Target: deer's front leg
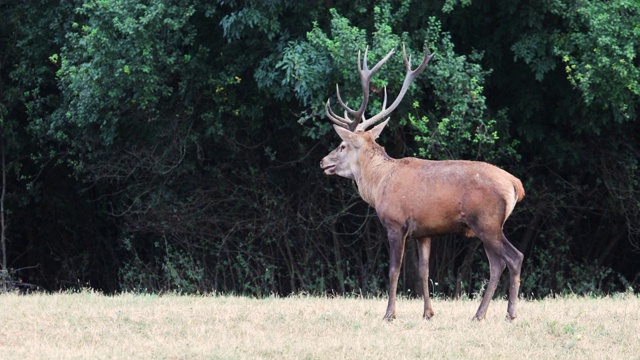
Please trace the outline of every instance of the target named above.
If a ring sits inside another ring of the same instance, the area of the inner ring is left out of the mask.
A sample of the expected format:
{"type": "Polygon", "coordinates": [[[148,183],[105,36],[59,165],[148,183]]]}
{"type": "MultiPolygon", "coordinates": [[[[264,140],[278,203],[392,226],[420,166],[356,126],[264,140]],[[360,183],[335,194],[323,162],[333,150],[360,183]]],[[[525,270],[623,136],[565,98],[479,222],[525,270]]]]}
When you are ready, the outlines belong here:
{"type": "Polygon", "coordinates": [[[390,254],[389,269],[389,295],[388,304],[384,319],[389,320],[393,320],[395,317],[395,306],[398,281],[400,273],[403,257],[405,245],[406,235],[401,231],[390,229],[388,231],[389,250],[390,254]]]}

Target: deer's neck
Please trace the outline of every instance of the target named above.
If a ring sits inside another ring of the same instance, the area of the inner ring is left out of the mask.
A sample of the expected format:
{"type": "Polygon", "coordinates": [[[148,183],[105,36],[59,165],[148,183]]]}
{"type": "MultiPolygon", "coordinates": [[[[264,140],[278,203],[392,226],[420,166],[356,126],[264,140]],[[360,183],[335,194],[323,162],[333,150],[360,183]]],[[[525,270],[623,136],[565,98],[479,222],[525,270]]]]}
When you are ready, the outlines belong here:
{"type": "Polygon", "coordinates": [[[376,196],[379,192],[380,187],[383,186],[388,175],[392,173],[395,160],[387,155],[382,146],[376,146],[361,153],[358,160],[359,166],[359,170],[354,178],[356,182],[360,196],[370,205],[375,207],[376,203],[376,196]]]}

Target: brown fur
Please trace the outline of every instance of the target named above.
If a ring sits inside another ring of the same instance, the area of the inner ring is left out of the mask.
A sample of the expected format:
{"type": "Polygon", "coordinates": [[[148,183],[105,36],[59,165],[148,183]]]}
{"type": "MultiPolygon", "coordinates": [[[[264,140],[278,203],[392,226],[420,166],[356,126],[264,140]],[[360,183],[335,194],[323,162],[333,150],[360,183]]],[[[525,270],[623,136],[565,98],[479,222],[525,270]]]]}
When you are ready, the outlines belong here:
{"type": "Polygon", "coordinates": [[[517,302],[523,256],[504,236],[502,229],[504,223],[514,209],[516,203],[524,198],[524,189],[520,180],[503,170],[487,163],[472,161],[431,161],[415,158],[394,159],[388,156],[383,148],[374,141],[387,123],[385,122],[366,132],[354,133],[339,127],[334,127],[344,142],[321,161],[321,166],[328,175],[335,174],[355,180],[361,197],[375,209],[381,222],[387,229],[390,248],[390,259],[389,274],[390,279],[389,302],[384,319],[393,319],[395,315],[395,301],[398,278],[407,237],[417,239],[419,254],[419,269],[424,291],[424,318],[430,318],[433,314],[428,289],[428,263],[431,237],[451,233],[459,233],[469,236],[476,236],[482,241],[490,263],[490,280],[475,317],[479,320],[483,319],[500,277],[505,267],[509,267],[510,279],[508,317],[512,319],[516,317],[515,307],[517,302]]]}

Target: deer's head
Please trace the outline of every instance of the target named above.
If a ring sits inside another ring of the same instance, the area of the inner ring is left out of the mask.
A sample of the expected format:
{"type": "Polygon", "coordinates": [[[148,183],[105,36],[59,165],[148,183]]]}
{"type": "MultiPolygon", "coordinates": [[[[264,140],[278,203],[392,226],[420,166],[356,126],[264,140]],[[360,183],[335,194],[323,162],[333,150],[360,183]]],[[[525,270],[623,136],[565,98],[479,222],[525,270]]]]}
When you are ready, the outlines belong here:
{"type": "Polygon", "coordinates": [[[341,144],[321,160],[320,166],[327,175],[337,175],[348,178],[353,179],[360,173],[360,169],[358,159],[359,155],[374,147],[380,147],[375,141],[389,121],[389,118],[383,122],[373,127],[371,130],[363,132],[352,132],[344,128],[334,125],[334,129],[342,140],[341,144]]]}
{"type": "Polygon", "coordinates": [[[341,144],[328,155],[320,161],[320,166],[328,176],[334,174],[355,180],[360,172],[358,157],[368,149],[378,146],[375,141],[378,137],[390,119],[379,122],[397,108],[413,80],[423,71],[433,56],[427,50],[421,63],[416,70],[411,70],[411,56],[407,57],[405,48],[403,45],[403,53],[405,65],[407,72],[400,93],[390,106],[386,107],[387,99],[386,86],[384,90],[384,98],[381,112],[365,120],[364,113],[368,104],[370,84],[372,77],[393,54],[395,50],[392,50],[370,70],[367,65],[367,48],[365,51],[364,60],[361,64],[360,53],[358,51],[358,71],[360,75],[363,95],[363,100],[358,110],[353,110],[346,105],[341,98],[337,84],[336,93],[338,102],[344,110],[344,117],[337,116],[331,108],[330,100],[327,101],[325,109],[328,117],[334,124],[334,129],[342,140],[341,144]],[[371,130],[366,130],[372,126],[371,130]]]}

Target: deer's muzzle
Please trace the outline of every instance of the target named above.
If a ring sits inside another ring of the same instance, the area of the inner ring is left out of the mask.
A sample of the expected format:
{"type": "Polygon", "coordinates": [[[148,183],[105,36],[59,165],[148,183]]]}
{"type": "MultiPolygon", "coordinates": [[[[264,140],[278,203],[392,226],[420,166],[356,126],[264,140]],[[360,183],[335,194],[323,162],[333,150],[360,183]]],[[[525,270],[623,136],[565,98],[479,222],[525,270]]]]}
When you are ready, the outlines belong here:
{"type": "Polygon", "coordinates": [[[323,169],[326,175],[331,175],[335,174],[335,169],[336,165],[334,164],[327,164],[327,163],[324,158],[320,161],[320,165],[321,169],[323,169]]]}

